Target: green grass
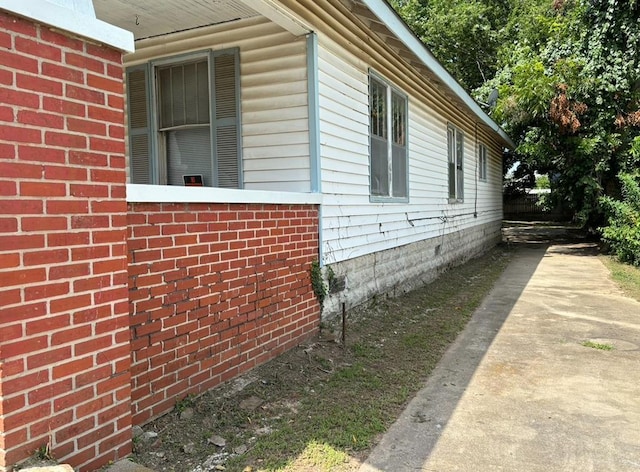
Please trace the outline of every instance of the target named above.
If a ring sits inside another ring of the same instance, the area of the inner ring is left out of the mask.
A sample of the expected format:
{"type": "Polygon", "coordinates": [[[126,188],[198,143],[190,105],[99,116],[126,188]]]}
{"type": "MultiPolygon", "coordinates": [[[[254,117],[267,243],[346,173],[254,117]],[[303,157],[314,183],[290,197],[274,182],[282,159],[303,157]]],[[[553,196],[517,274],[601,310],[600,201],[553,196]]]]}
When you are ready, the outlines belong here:
{"type": "Polygon", "coordinates": [[[615,258],[608,256],[601,256],[601,259],[610,272],[613,279],[627,295],[639,301],[640,301],[640,268],[619,262],[615,258]]]}
{"type": "Polygon", "coordinates": [[[305,448],[295,460],[288,463],[282,468],[282,472],[295,472],[301,469],[312,470],[317,470],[323,472],[330,472],[342,468],[351,461],[349,455],[342,451],[328,444],[312,441],[305,448]]]}
{"type": "Polygon", "coordinates": [[[160,431],[161,446],[136,447],[135,461],[155,470],[165,470],[170,462],[173,471],[190,471],[215,451],[206,440],[212,433],[227,439],[228,450],[244,445],[245,453],[224,458],[221,464],[227,472],[329,472],[351,472],[356,470],[380,437],[396,419],[421,387],[445,351],[464,327],[475,309],[493,286],[508,263],[510,253],[497,248],[483,256],[446,272],[429,285],[396,298],[378,297],[370,304],[348,314],[346,346],[340,345],[340,324],[323,326],[322,335],[253,370],[250,375],[254,380],[238,391],[215,389],[197,398],[187,397],[178,402],[173,413],[160,418],[146,427],[160,431]],[[252,410],[241,409],[242,402],[256,396],[261,404],[252,410]],[[193,407],[195,414],[190,420],[180,419],[180,412],[193,407]],[[183,444],[195,444],[197,452],[184,456],[183,444]],[[158,458],[158,451],[162,451],[170,461],[158,458]]]}
{"type": "Polygon", "coordinates": [[[583,346],[599,350],[610,351],[614,349],[613,345],[609,344],[593,342],[594,341],[585,341],[580,344],[583,346]]]}
{"type": "MultiPolygon", "coordinates": [[[[316,380],[303,391],[305,385],[292,386],[292,392],[279,394],[301,398],[298,414],[281,423],[272,434],[261,437],[246,456],[232,459],[225,464],[227,471],[241,471],[247,465],[260,465],[256,470],[289,472],[295,470],[324,471],[354,471],[354,457],[363,457],[372,447],[376,438],[388,428],[419,389],[446,349],[464,327],[474,311],[506,266],[508,255],[498,249],[487,255],[448,272],[428,286],[395,299],[380,299],[353,320],[349,321],[347,347],[328,377],[316,380]]],[[[323,360],[319,367],[323,369],[327,365],[323,360]]]]}

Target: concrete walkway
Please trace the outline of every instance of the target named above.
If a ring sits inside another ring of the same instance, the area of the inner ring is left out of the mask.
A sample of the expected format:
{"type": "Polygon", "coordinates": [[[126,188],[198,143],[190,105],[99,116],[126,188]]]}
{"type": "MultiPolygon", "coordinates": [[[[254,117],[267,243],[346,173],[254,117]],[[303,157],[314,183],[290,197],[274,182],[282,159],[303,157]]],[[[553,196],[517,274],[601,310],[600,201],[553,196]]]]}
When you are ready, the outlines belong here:
{"type": "Polygon", "coordinates": [[[360,469],[365,472],[439,471],[509,471],[513,472],[558,471],[640,471],[640,303],[625,296],[609,278],[608,271],[599,260],[594,245],[584,242],[567,241],[547,244],[544,231],[540,237],[529,234],[528,244],[518,244],[518,233],[509,237],[516,245],[514,258],[491,293],[478,309],[466,329],[447,352],[422,390],[410,404],[360,469]],[[607,351],[584,346],[585,341],[613,345],[613,350],[607,351]]]}

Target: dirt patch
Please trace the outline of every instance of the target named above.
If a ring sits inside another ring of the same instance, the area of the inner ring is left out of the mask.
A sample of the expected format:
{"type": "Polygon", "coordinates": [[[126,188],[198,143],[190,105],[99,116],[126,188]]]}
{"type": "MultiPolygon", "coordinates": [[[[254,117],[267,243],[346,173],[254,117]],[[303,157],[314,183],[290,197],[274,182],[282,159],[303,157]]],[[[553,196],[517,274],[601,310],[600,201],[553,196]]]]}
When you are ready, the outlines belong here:
{"type": "Polygon", "coordinates": [[[224,465],[231,458],[243,455],[255,447],[261,437],[271,435],[285,423],[296,420],[300,409],[300,397],[315,394],[314,386],[325,382],[336,370],[353,364],[354,356],[352,350],[343,348],[325,329],[320,335],[234,381],[212,390],[197,398],[186,398],[178,402],[174,411],[145,426],[143,435],[134,441],[135,461],[158,471],[216,470],[215,465],[224,465]],[[225,440],[222,446],[213,444],[211,439],[215,435],[225,440]],[[209,465],[201,466],[209,458],[209,465]]]}
{"type": "Polygon", "coordinates": [[[393,299],[383,297],[349,314],[346,347],[340,343],[340,334],[334,326],[324,326],[318,336],[231,382],[195,398],[180,399],[173,411],[145,426],[134,441],[134,461],[157,471],[250,471],[269,470],[298,471],[354,471],[421,386],[447,347],[455,338],[505,267],[510,255],[506,248],[496,248],[483,256],[444,274],[427,286],[393,299]]]}

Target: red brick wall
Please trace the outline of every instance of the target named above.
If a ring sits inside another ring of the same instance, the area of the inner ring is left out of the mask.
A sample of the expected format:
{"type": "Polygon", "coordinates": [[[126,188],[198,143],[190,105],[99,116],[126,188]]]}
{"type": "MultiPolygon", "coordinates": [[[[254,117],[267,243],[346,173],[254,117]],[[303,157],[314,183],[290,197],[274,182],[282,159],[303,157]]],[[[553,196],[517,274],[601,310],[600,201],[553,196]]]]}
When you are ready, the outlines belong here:
{"type": "Polygon", "coordinates": [[[35,449],[49,443],[55,457],[83,470],[92,470],[130,452],[130,388],[129,325],[126,259],[126,220],[122,66],[120,52],[73,38],[0,11],[0,468],[14,464],[30,455],[35,449]]]}
{"type": "Polygon", "coordinates": [[[175,402],[190,393],[197,394],[274,357],[310,336],[319,325],[320,308],[311,287],[309,270],[313,260],[318,258],[318,209],[310,205],[175,204],[129,204],[128,220],[129,293],[130,301],[132,349],[132,412],[134,424],[141,424],[173,408],[175,402]]]}

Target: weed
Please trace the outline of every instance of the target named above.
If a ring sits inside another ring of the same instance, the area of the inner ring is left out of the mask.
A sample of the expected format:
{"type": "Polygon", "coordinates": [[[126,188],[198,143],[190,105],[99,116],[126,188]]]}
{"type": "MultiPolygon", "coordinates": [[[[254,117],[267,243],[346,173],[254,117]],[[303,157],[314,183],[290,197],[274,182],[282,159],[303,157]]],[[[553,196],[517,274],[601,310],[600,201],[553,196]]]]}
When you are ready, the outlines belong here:
{"type": "Polygon", "coordinates": [[[42,445],[35,451],[34,455],[35,459],[42,461],[48,461],[55,460],[51,452],[51,445],[50,441],[42,445]]]}
{"type": "Polygon", "coordinates": [[[613,345],[610,344],[598,343],[591,341],[585,341],[581,343],[581,345],[587,347],[600,350],[609,351],[613,350],[613,345]]]}
{"type": "Polygon", "coordinates": [[[322,271],[319,261],[312,261],[310,272],[312,288],[321,306],[322,306],[325,298],[328,292],[328,290],[323,278],[322,271]]]}
{"type": "Polygon", "coordinates": [[[319,364],[321,369],[323,369],[328,372],[333,370],[333,362],[329,359],[327,359],[321,356],[314,356],[314,360],[319,364]]]}
{"type": "Polygon", "coordinates": [[[186,395],[183,399],[176,401],[175,408],[175,410],[179,413],[181,413],[188,408],[193,408],[195,405],[195,395],[191,394],[186,395]]]}
{"type": "Polygon", "coordinates": [[[143,443],[142,435],[137,435],[139,436],[134,436],[132,439],[132,452],[134,453],[139,452],[143,443]]]}
{"type": "MultiPolygon", "coordinates": [[[[176,422],[174,414],[155,420],[154,429],[163,431],[162,444],[164,460],[153,454],[136,454],[137,462],[157,470],[164,468],[170,456],[177,471],[193,470],[195,461],[204,461],[208,455],[204,449],[185,458],[182,447],[186,443],[203,443],[204,431],[213,431],[228,441],[249,446],[245,454],[233,455],[223,461],[226,472],[241,472],[248,467],[273,472],[314,471],[346,472],[356,470],[381,433],[389,427],[420,388],[448,346],[464,327],[471,314],[492,287],[508,262],[509,254],[497,250],[445,273],[429,285],[395,299],[381,296],[348,314],[352,321],[348,336],[348,350],[329,337],[317,339],[311,356],[303,347],[295,348],[270,362],[252,370],[251,375],[255,380],[240,391],[227,392],[224,387],[204,394],[196,400],[198,415],[192,422],[176,422]],[[248,397],[257,397],[264,402],[256,410],[246,411],[238,406],[248,397]]],[[[319,297],[327,294],[319,265],[312,265],[312,278],[319,297]]],[[[192,397],[176,403],[177,410],[191,405],[192,397]]]]}

